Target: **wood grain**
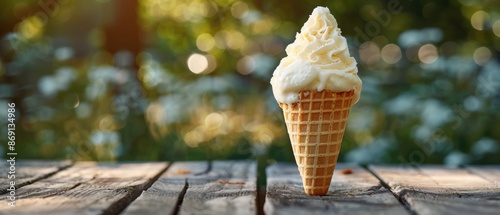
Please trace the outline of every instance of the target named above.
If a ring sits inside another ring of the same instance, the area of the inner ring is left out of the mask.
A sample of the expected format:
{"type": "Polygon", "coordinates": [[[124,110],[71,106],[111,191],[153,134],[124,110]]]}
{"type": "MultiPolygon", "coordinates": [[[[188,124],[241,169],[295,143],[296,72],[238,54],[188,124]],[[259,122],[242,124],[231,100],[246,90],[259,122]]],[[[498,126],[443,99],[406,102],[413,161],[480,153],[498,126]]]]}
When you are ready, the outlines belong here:
{"type": "MultiPolygon", "coordinates": [[[[257,214],[256,161],[177,162],[169,167],[167,163],[106,163],[57,161],[51,162],[30,161],[16,163],[17,200],[15,209],[6,204],[8,180],[4,177],[0,178],[0,187],[4,193],[0,195],[0,214],[120,214],[123,210],[123,214],[257,214]]],[[[370,166],[368,171],[354,164],[338,164],[327,196],[311,197],[305,195],[296,164],[273,164],[267,168],[267,189],[265,207],[266,214],[429,214],[497,214],[500,209],[500,166],[470,166],[463,168],[448,168],[441,166],[384,166],[380,165],[370,166]]],[[[0,174],[6,175],[9,167],[1,163],[0,174]]]]}
{"type": "Polygon", "coordinates": [[[208,162],[179,162],[175,163],[146,191],[123,212],[128,215],[135,214],[173,214],[177,213],[180,214],[256,214],[256,163],[253,161],[214,161],[210,166],[208,162]]]}
{"type": "Polygon", "coordinates": [[[307,196],[304,192],[300,175],[295,164],[276,164],[267,168],[267,192],[264,210],[267,215],[280,214],[408,214],[408,212],[389,191],[380,184],[379,180],[366,170],[354,164],[338,164],[335,171],[329,191],[327,196],[307,196]]]}
{"type": "MultiPolygon", "coordinates": [[[[18,190],[17,195],[16,208],[9,207],[5,204],[0,204],[0,210],[9,214],[47,214],[116,214],[122,210],[158,177],[167,167],[168,163],[107,163],[79,162],[65,170],[58,172],[52,176],[23,187],[18,190]]],[[[0,197],[4,199],[5,195],[0,197]]]]}
{"type": "MultiPolygon", "coordinates": [[[[16,189],[21,187],[32,183],[36,181],[47,177],[71,165],[71,161],[17,161],[15,165],[15,177],[16,189]]],[[[0,175],[3,177],[0,177],[0,194],[6,194],[9,186],[10,179],[6,178],[10,167],[7,162],[0,162],[0,175]]]]}
{"type": "Polygon", "coordinates": [[[183,198],[181,195],[187,188],[187,178],[193,177],[197,174],[203,174],[208,168],[208,162],[177,162],[172,164],[166,172],[160,176],[158,180],[154,182],[150,188],[145,191],[133,202],[126,208],[123,214],[127,215],[164,214],[174,214],[177,208],[178,201],[183,198]]]}
{"type": "Polygon", "coordinates": [[[488,166],[468,166],[467,169],[477,175],[491,182],[497,186],[498,187],[500,187],[500,165],[490,165],[488,166]]]}
{"type": "Polygon", "coordinates": [[[414,212],[418,214],[498,214],[500,207],[500,189],[492,182],[466,169],[448,168],[440,166],[421,166],[417,167],[407,166],[370,166],[371,170],[388,185],[393,192],[414,212]]]}
{"type": "Polygon", "coordinates": [[[192,178],[188,178],[189,187],[184,197],[182,206],[180,210],[180,214],[212,214],[216,215],[225,214],[231,214],[252,215],[256,214],[257,178],[256,172],[257,168],[256,162],[252,161],[234,161],[230,162],[224,161],[214,161],[211,168],[206,174],[198,175],[192,178]]]}

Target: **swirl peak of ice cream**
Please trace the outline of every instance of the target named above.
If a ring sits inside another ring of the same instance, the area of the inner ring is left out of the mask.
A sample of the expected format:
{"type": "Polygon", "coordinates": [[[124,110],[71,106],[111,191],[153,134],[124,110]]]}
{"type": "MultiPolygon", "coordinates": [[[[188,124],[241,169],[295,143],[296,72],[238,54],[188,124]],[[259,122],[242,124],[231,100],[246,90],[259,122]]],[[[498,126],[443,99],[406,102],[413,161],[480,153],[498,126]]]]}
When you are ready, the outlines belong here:
{"type": "Polygon", "coordinates": [[[362,86],[362,83],[357,74],[356,60],[350,56],[345,37],[342,36],[336,20],[327,7],[317,7],[296,36],[296,40],[285,49],[288,56],[282,59],[279,65],[275,70],[271,79],[272,89],[277,102],[291,104],[297,102],[299,98],[299,92],[305,90],[318,90],[316,91],[329,90],[335,92],[343,92],[353,90],[355,95],[352,104],[355,104],[359,99],[362,86]]]}

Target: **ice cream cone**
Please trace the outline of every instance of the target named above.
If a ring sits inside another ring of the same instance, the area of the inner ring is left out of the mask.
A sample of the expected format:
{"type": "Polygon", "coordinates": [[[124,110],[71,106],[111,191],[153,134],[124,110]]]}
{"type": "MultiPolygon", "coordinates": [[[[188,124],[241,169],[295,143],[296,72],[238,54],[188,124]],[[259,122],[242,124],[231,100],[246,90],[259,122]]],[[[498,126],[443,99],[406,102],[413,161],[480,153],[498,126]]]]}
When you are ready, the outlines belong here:
{"type": "Polygon", "coordinates": [[[307,195],[325,195],[328,191],[340,149],[345,128],[346,122],[354,95],[354,90],[346,92],[333,92],[328,90],[324,90],[320,92],[315,90],[311,91],[301,91],[299,94],[299,101],[292,104],[280,103],[280,106],[283,110],[287,128],[292,145],[294,155],[303,183],[304,189],[307,195]]]}

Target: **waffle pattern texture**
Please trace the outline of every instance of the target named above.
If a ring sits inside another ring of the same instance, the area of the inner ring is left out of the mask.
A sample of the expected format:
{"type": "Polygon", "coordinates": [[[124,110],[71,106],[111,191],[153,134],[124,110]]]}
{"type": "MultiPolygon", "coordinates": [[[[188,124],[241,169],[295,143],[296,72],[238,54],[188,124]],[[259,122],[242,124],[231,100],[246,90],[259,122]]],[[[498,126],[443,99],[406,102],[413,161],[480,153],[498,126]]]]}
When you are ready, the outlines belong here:
{"type": "Polygon", "coordinates": [[[283,111],[296,162],[300,173],[305,191],[307,195],[325,195],[328,191],[339,153],[347,119],[354,95],[354,90],[346,92],[332,92],[328,90],[324,90],[320,92],[315,91],[301,91],[299,95],[299,101],[292,104],[280,104],[283,111]]]}

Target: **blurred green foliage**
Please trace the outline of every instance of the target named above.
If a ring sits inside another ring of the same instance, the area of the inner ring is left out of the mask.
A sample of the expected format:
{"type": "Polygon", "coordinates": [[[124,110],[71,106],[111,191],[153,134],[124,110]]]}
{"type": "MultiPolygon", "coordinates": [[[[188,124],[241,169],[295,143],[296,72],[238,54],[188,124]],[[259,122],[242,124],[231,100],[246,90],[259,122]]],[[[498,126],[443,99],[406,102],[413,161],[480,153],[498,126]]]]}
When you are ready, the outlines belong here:
{"type": "MultiPolygon", "coordinates": [[[[0,2],[1,38],[0,55],[0,119],[6,119],[7,102],[15,102],[17,109],[17,153],[24,159],[45,159],[66,158],[76,160],[189,160],[258,158],[262,162],[281,160],[293,161],[293,157],[281,112],[271,92],[269,81],[274,69],[285,54],[284,50],[316,6],[328,6],[335,17],[348,40],[351,53],[358,61],[359,74],[364,83],[361,101],[352,108],[339,160],[363,163],[444,163],[450,165],[500,163],[500,157],[500,8],[497,0],[422,1],[384,0],[326,1],[282,1],[190,0],[135,0],[45,1],[23,0],[0,2]],[[124,16],[136,21],[122,22],[124,16]]],[[[2,124],[0,140],[6,140],[6,124],[2,124]]],[[[7,144],[1,144],[0,157],[5,154],[7,144]]]]}

